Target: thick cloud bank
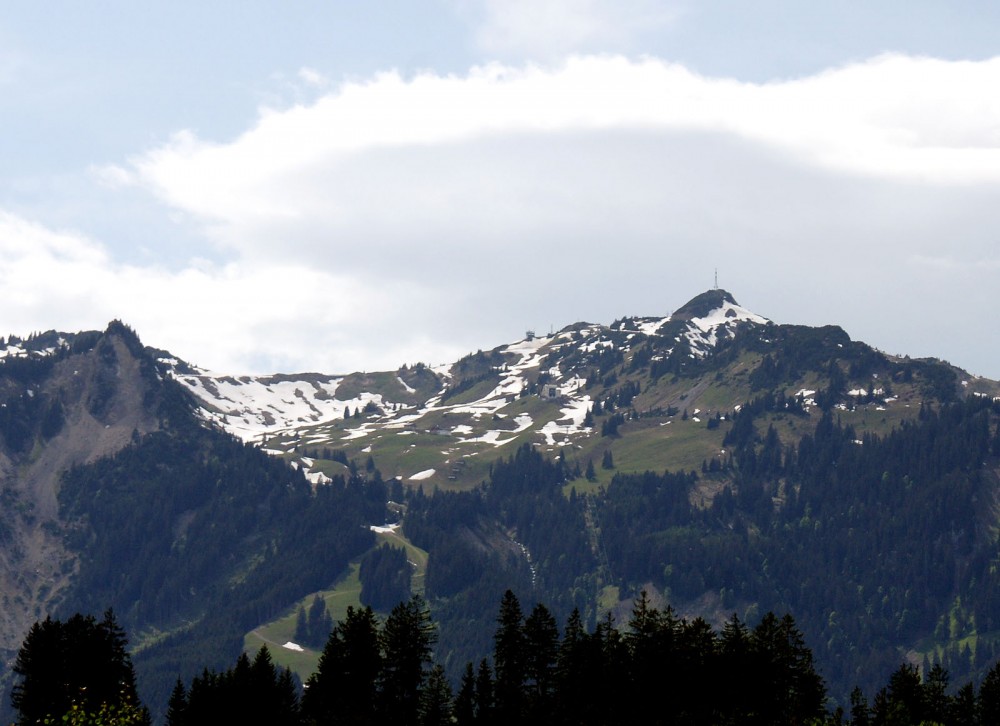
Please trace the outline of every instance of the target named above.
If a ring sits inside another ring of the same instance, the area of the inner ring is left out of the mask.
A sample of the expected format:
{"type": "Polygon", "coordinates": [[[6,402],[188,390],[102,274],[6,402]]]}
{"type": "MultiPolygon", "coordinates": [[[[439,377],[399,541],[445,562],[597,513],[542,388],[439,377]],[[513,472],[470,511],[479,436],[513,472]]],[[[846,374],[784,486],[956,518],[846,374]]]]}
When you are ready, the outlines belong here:
{"type": "Polygon", "coordinates": [[[24,271],[50,263],[52,284],[14,304],[11,321],[37,321],[49,307],[79,294],[93,298],[90,314],[128,318],[147,339],[206,365],[235,372],[281,368],[374,369],[422,359],[432,362],[519,336],[525,328],[541,329],[586,319],[604,323],[625,314],[664,314],[712,284],[713,270],[743,304],[778,322],[841,323],[852,335],[891,352],[945,356],[977,373],[1000,376],[997,336],[986,335],[976,313],[989,308],[1000,265],[995,240],[1000,229],[1000,107],[990,90],[1000,86],[1000,58],[975,63],[886,55],[803,78],[762,84],[699,76],[679,64],[614,56],[577,56],[557,65],[481,66],[461,75],[387,73],[333,87],[309,71],[316,87],[334,89],[306,104],[262,111],[253,126],[227,143],[210,142],[187,131],[100,173],[102,181],[145,190],[197,228],[226,264],[196,263],[171,271],[117,265],[96,241],[40,230],[9,216],[0,221],[8,238],[44,238],[38,253],[4,260],[2,283],[8,292],[24,271]],[[153,296],[173,303],[159,307],[141,302],[153,296]]]}

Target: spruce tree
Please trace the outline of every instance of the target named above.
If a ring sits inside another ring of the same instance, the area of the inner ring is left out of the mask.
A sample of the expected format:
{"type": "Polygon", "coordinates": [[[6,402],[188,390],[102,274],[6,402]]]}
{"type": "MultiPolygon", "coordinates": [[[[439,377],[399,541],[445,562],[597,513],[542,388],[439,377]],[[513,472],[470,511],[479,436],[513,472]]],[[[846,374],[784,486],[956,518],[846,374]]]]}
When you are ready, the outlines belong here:
{"type": "Polygon", "coordinates": [[[95,712],[103,705],[118,708],[125,705],[141,708],[137,694],[134,670],[127,649],[127,637],[116,621],[112,611],[108,610],[100,623],[91,615],[75,614],[64,622],[47,617],[45,621],[32,625],[12,668],[18,679],[12,691],[11,703],[19,715],[18,724],[35,723],[50,715],[60,717],[75,704],[86,713],[95,712]]]}
{"type": "Polygon", "coordinates": [[[480,662],[476,675],[475,690],[475,706],[476,720],[478,724],[493,724],[495,713],[495,697],[493,676],[488,661],[484,658],[480,662]]]}
{"type": "Polygon", "coordinates": [[[768,723],[786,722],[795,717],[812,717],[821,714],[826,694],[822,678],[815,672],[811,654],[789,614],[780,619],[768,612],[751,634],[751,678],[753,690],[749,697],[754,699],[753,712],[762,715],[768,723]]]}
{"type": "Polygon", "coordinates": [[[997,662],[989,671],[981,683],[979,691],[978,705],[980,724],[1000,724],[1000,662],[997,662]]]}
{"type": "Polygon", "coordinates": [[[870,726],[871,720],[871,710],[863,693],[859,687],[855,687],[850,696],[850,708],[851,726],[870,726]]]}
{"type": "Polygon", "coordinates": [[[187,692],[182,681],[178,678],[169,698],[166,716],[166,722],[167,726],[187,726],[186,712],[187,706],[187,692]]]}
{"type": "Polygon", "coordinates": [[[377,720],[378,696],[377,687],[382,673],[382,661],[377,620],[371,608],[356,609],[348,606],[345,620],[338,623],[331,632],[320,658],[316,673],[309,678],[302,704],[303,715],[308,720],[323,723],[339,718],[354,724],[371,724],[377,720]]]}
{"type": "Polygon", "coordinates": [[[317,593],[314,597],[309,610],[307,620],[307,631],[308,636],[305,643],[311,647],[321,647],[326,641],[333,627],[332,617],[328,613],[325,600],[317,593]]]}
{"type": "Polygon", "coordinates": [[[409,600],[394,607],[384,625],[381,635],[382,650],[384,657],[380,687],[380,702],[383,708],[383,717],[395,724],[406,726],[419,723],[420,694],[427,675],[426,667],[431,661],[432,648],[436,640],[436,632],[426,603],[420,595],[415,595],[409,600]]]}
{"type": "Polygon", "coordinates": [[[427,682],[420,695],[419,726],[450,726],[452,722],[452,693],[450,684],[441,665],[435,665],[431,670],[427,678],[427,682]]]}
{"type": "Polygon", "coordinates": [[[752,660],[749,630],[735,613],[724,623],[719,640],[719,679],[731,685],[718,694],[716,700],[717,711],[722,716],[721,720],[735,719],[743,704],[749,701],[751,685],[747,676],[752,666],[752,660]]]}
{"type": "Polygon", "coordinates": [[[497,621],[498,625],[494,638],[495,698],[497,717],[501,722],[516,723],[522,716],[523,705],[522,701],[524,684],[527,673],[527,642],[524,631],[523,614],[517,598],[511,590],[507,590],[503,596],[497,621]]]}
{"type": "Polygon", "coordinates": [[[556,681],[555,675],[557,664],[559,635],[555,619],[545,605],[538,603],[523,624],[525,637],[529,720],[538,723],[548,723],[556,709],[553,700],[556,681]]]}
{"type": "Polygon", "coordinates": [[[293,637],[295,643],[305,645],[309,645],[311,640],[309,630],[307,616],[304,607],[300,605],[297,611],[295,631],[293,637]]]}
{"type": "Polygon", "coordinates": [[[471,662],[467,662],[454,703],[453,713],[457,726],[472,726],[476,721],[476,682],[475,673],[471,662]]]}
{"type": "Polygon", "coordinates": [[[957,724],[977,724],[975,690],[971,682],[962,686],[951,700],[947,722],[957,724]]]}

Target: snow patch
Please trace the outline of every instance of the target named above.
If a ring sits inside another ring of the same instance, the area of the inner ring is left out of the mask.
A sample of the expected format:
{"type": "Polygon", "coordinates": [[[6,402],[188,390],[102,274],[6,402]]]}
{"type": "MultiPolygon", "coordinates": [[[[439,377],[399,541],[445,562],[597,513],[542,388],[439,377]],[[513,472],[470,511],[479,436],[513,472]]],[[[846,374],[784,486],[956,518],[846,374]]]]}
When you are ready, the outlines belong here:
{"type": "Polygon", "coordinates": [[[305,474],[307,480],[315,486],[328,484],[332,482],[332,479],[321,472],[310,472],[305,474]]]}
{"type": "Polygon", "coordinates": [[[306,378],[298,379],[288,376],[246,376],[238,377],[217,375],[206,371],[200,371],[195,375],[180,376],[171,370],[171,376],[184,386],[202,402],[200,413],[205,419],[221,426],[230,433],[247,442],[258,441],[265,435],[301,429],[303,425],[328,423],[343,419],[348,407],[353,411],[372,403],[384,410],[392,405],[379,394],[364,392],[351,399],[340,400],[335,397],[342,377],[310,375],[306,378]]]}
{"type": "Polygon", "coordinates": [[[671,320],[670,315],[664,318],[645,319],[640,322],[637,327],[639,332],[647,336],[654,335],[658,329],[671,320]]]}
{"type": "MultiPolygon", "coordinates": [[[[857,388],[847,392],[849,396],[860,397],[868,395],[868,391],[865,389],[857,388]]],[[[872,390],[872,394],[876,396],[880,396],[884,393],[884,389],[880,388],[876,388],[872,390]]]]}

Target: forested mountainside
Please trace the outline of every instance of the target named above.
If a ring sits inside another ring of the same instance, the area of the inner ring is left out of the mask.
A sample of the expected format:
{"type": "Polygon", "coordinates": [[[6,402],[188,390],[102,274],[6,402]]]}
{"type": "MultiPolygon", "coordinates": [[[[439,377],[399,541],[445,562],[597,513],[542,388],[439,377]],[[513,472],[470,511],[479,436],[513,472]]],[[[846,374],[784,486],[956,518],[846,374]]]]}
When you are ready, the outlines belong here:
{"type": "Polygon", "coordinates": [[[177,676],[188,664],[221,665],[240,649],[244,632],[275,614],[303,593],[325,586],[374,542],[367,523],[385,521],[386,485],[376,479],[342,478],[316,490],[289,465],[197,420],[190,396],[158,368],[152,351],[145,350],[131,330],[116,322],[106,332],[54,339],[44,354],[5,358],[0,366],[5,396],[2,423],[4,477],[3,544],[5,615],[4,643],[7,668],[31,621],[54,614],[113,610],[134,636],[136,664],[152,702],[163,701],[177,676]]]}
{"type": "Polygon", "coordinates": [[[997,656],[998,588],[995,509],[1000,448],[997,403],[977,399],[948,405],[884,438],[868,436],[863,440],[828,414],[792,448],[775,448],[773,429],[734,447],[735,484],[725,483],[709,507],[692,503],[699,484],[728,475],[725,471],[618,474],[595,494],[565,493],[566,463],[549,461],[527,446],[494,467],[490,484],[474,492],[443,492],[412,497],[403,527],[409,538],[430,552],[425,586],[442,624],[442,645],[469,659],[489,635],[488,611],[478,609],[485,592],[495,598],[504,581],[512,581],[550,603],[561,617],[577,606],[594,622],[602,613],[595,603],[608,603],[646,588],[684,613],[704,615],[718,622],[735,612],[749,622],[766,610],[792,613],[815,650],[817,663],[834,696],[844,700],[856,684],[869,690],[904,660],[945,664],[958,680],[980,677],[997,656]],[[482,550],[483,533],[499,525],[529,551],[531,572],[515,559],[504,574],[495,554],[482,550]]]}
{"type": "MultiPolygon", "coordinates": [[[[743,308],[725,291],[712,289],[665,318],[624,318],[608,326],[583,324],[473,354],[449,366],[408,365],[390,373],[216,376],[141,343],[128,327],[114,322],[105,332],[41,335],[0,345],[0,431],[4,482],[2,520],[7,663],[30,624],[48,613],[114,611],[131,633],[144,699],[160,710],[177,677],[232,662],[247,633],[312,601],[319,608],[300,624],[304,639],[328,603],[339,619],[346,598],[387,611],[414,592],[423,592],[441,629],[435,656],[456,684],[465,664],[489,656],[497,602],[509,588],[528,602],[545,601],[560,623],[575,609],[592,629],[609,613],[623,621],[641,589],[658,605],[720,625],[734,614],[751,623],[768,611],[791,614],[802,629],[833,698],[842,704],[857,684],[872,693],[901,663],[946,665],[957,683],[981,679],[1000,651],[997,602],[1000,386],[940,361],[889,356],[850,338],[842,329],[778,325],[743,308]],[[377,548],[372,525],[401,521],[391,536],[408,550],[377,548]],[[360,593],[339,590],[350,571],[360,575],[360,593]]],[[[314,658],[296,662],[305,681],[324,637],[315,633],[296,647],[314,658]]],[[[281,640],[271,650],[282,660],[281,640]]]]}

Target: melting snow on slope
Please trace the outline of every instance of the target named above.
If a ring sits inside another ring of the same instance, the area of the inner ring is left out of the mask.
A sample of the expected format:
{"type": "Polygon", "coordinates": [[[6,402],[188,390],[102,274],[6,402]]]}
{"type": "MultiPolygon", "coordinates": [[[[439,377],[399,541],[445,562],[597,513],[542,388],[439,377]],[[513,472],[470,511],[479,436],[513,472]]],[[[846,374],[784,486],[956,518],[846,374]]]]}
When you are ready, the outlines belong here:
{"type": "Polygon", "coordinates": [[[359,427],[347,430],[341,440],[348,441],[364,437],[372,433],[375,428],[371,422],[364,422],[359,427]]]}
{"type": "MultiPolygon", "coordinates": [[[[857,389],[853,389],[847,392],[849,396],[860,397],[868,395],[868,390],[859,388],[857,389]]],[[[877,388],[872,390],[872,394],[876,396],[880,396],[885,393],[883,388],[877,388]]]]}
{"type": "Polygon", "coordinates": [[[305,473],[306,478],[314,485],[330,484],[333,480],[321,472],[317,471],[318,472],[311,472],[305,473]]]}
{"type": "Polygon", "coordinates": [[[549,421],[542,428],[540,432],[546,438],[546,445],[551,446],[556,445],[555,437],[559,435],[568,436],[572,434],[581,433],[585,430],[582,425],[584,419],[591,404],[590,396],[584,396],[579,399],[571,401],[568,405],[559,409],[563,417],[557,421],[549,421]]]}
{"type": "Polygon", "coordinates": [[[814,390],[802,388],[795,395],[796,398],[801,398],[802,402],[808,412],[810,406],[816,406],[815,400],[813,397],[817,392],[814,390]]]}
{"type": "Polygon", "coordinates": [[[646,320],[638,324],[637,328],[640,333],[647,335],[654,335],[658,329],[671,320],[670,316],[667,317],[649,320],[646,320]]]}
{"type": "Polygon", "coordinates": [[[703,331],[708,332],[723,324],[731,322],[748,321],[760,324],[768,324],[769,320],[741,306],[726,302],[702,318],[692,318],[690,322],[703,331]]]}
{"type": "MultiPolygon", "coordinates": [[[[424,408],[409,416],[398,418],[387,426],[393,428],[402,428],[417,421],[432,412],[446,411],[459,414],[466,414],[477,420],[487,416],[495,416],[510,403],[511,398],[521,394],[527,384],[524,374],[527,370],[539,367],[544,357],[540,350],[552,342],[552,338],[535,338],[515,342],[502,349],[503,354],[520,356],[516,362],[508,363],[497,386],[484,397],[476,401],[453,405],[442,405],[439,396],[429,400],[424,408]]],[[[525,412],[514,418],[515,426],[513,430],[491,429],[474,438],[461,438],[474,432],[473,427],[466,424],[457,425],[449,432],[459,438],[460,443],[488,444],[497,447],[507,444],[533,425],[533,418],[525,412]]],[[[569,420],[569,424],[548,423],[541,431],[549,439],[558,434],[578,433],[590,404],[589,396],[572,402],[562,409],[563,421],[569,420]]],[[[571,399],[578,393],[586,381],[577,376],[558,382],[557,388],[559,395],[571,399]]],[[[548,371],[557,380],[563,377],[557,366],[548,371]]],[[[558,338],[572,340],[573,333],[563,333],[558,338]]]]}
{"type": "Polygon", "coordinates": [[[0,358],[11,357],[23,357],[28,355],[26,350],[16,345],[12,344],[0,350],[0,358]]]}
{"type": "Polygon", "coordinates": [[[518,433],[525,430],[530,427],[533,421],[531,415],[524,413],[515,417],[514,421],[518,425],[514,433],[518,433]]]}
{"type": "MultiPolygon", "coordinates": [[[[462,443],[481,443],[490,444],[497,447],[507,444],[514,440],[519,434],[527,429],[532,425],[533,421],[529,414],[524,413],[513,418],[517,427],[513,430],[492,430],[488,431],[481,436],[469,439],[461,439],[462,443]],[[506,434],[507,438],[500,438],[506,434]]],[[[471,427],[467,427],[471,434],[471,427]]]]}
{"type": "Polygon", "coordinates": [[[614,348],[615,346],[614,341],[599,339],[590,343],[586,343],[578,347],[581,353],[590,353],[595,351],[599,348],[614,348]]]}
{"type": "Polygon", "coordinates": [[[410,480],[417,481],[425,480],[433,476],[436,472],[436,470],[432,468],[418,472],[409,477],[410,480]]]}
{"type": "Polygon", "coordinates": [[[309,381],[270,377],[240,377],[219,376],[206,372],[195,375],[173,375],[176,380],[186,387],[203,402],[202,413],[206,418],[219,424],[229,432],[246,441],[257,440],[263,435],[300,427],[305,424],[315,424],[343,418],[346,409],[356,410],[372,402],[381,407],[388,405],[379,394],[365,393],[348,400],[337,400],[336,393],[341,377],[317,377],[309,381]]]}
{"type": "Polygon", "coordinates": [[[701,318],[692,318],[689,322],[689,329],[686,336],[693,351],[699,355],[703,355],[710,349],[716,345],[718,328],[732,323],[746,321],[761,324],[768,324],[769,320],[752,312],[741,306],[725,301],[722,305],[701,318]]]}

